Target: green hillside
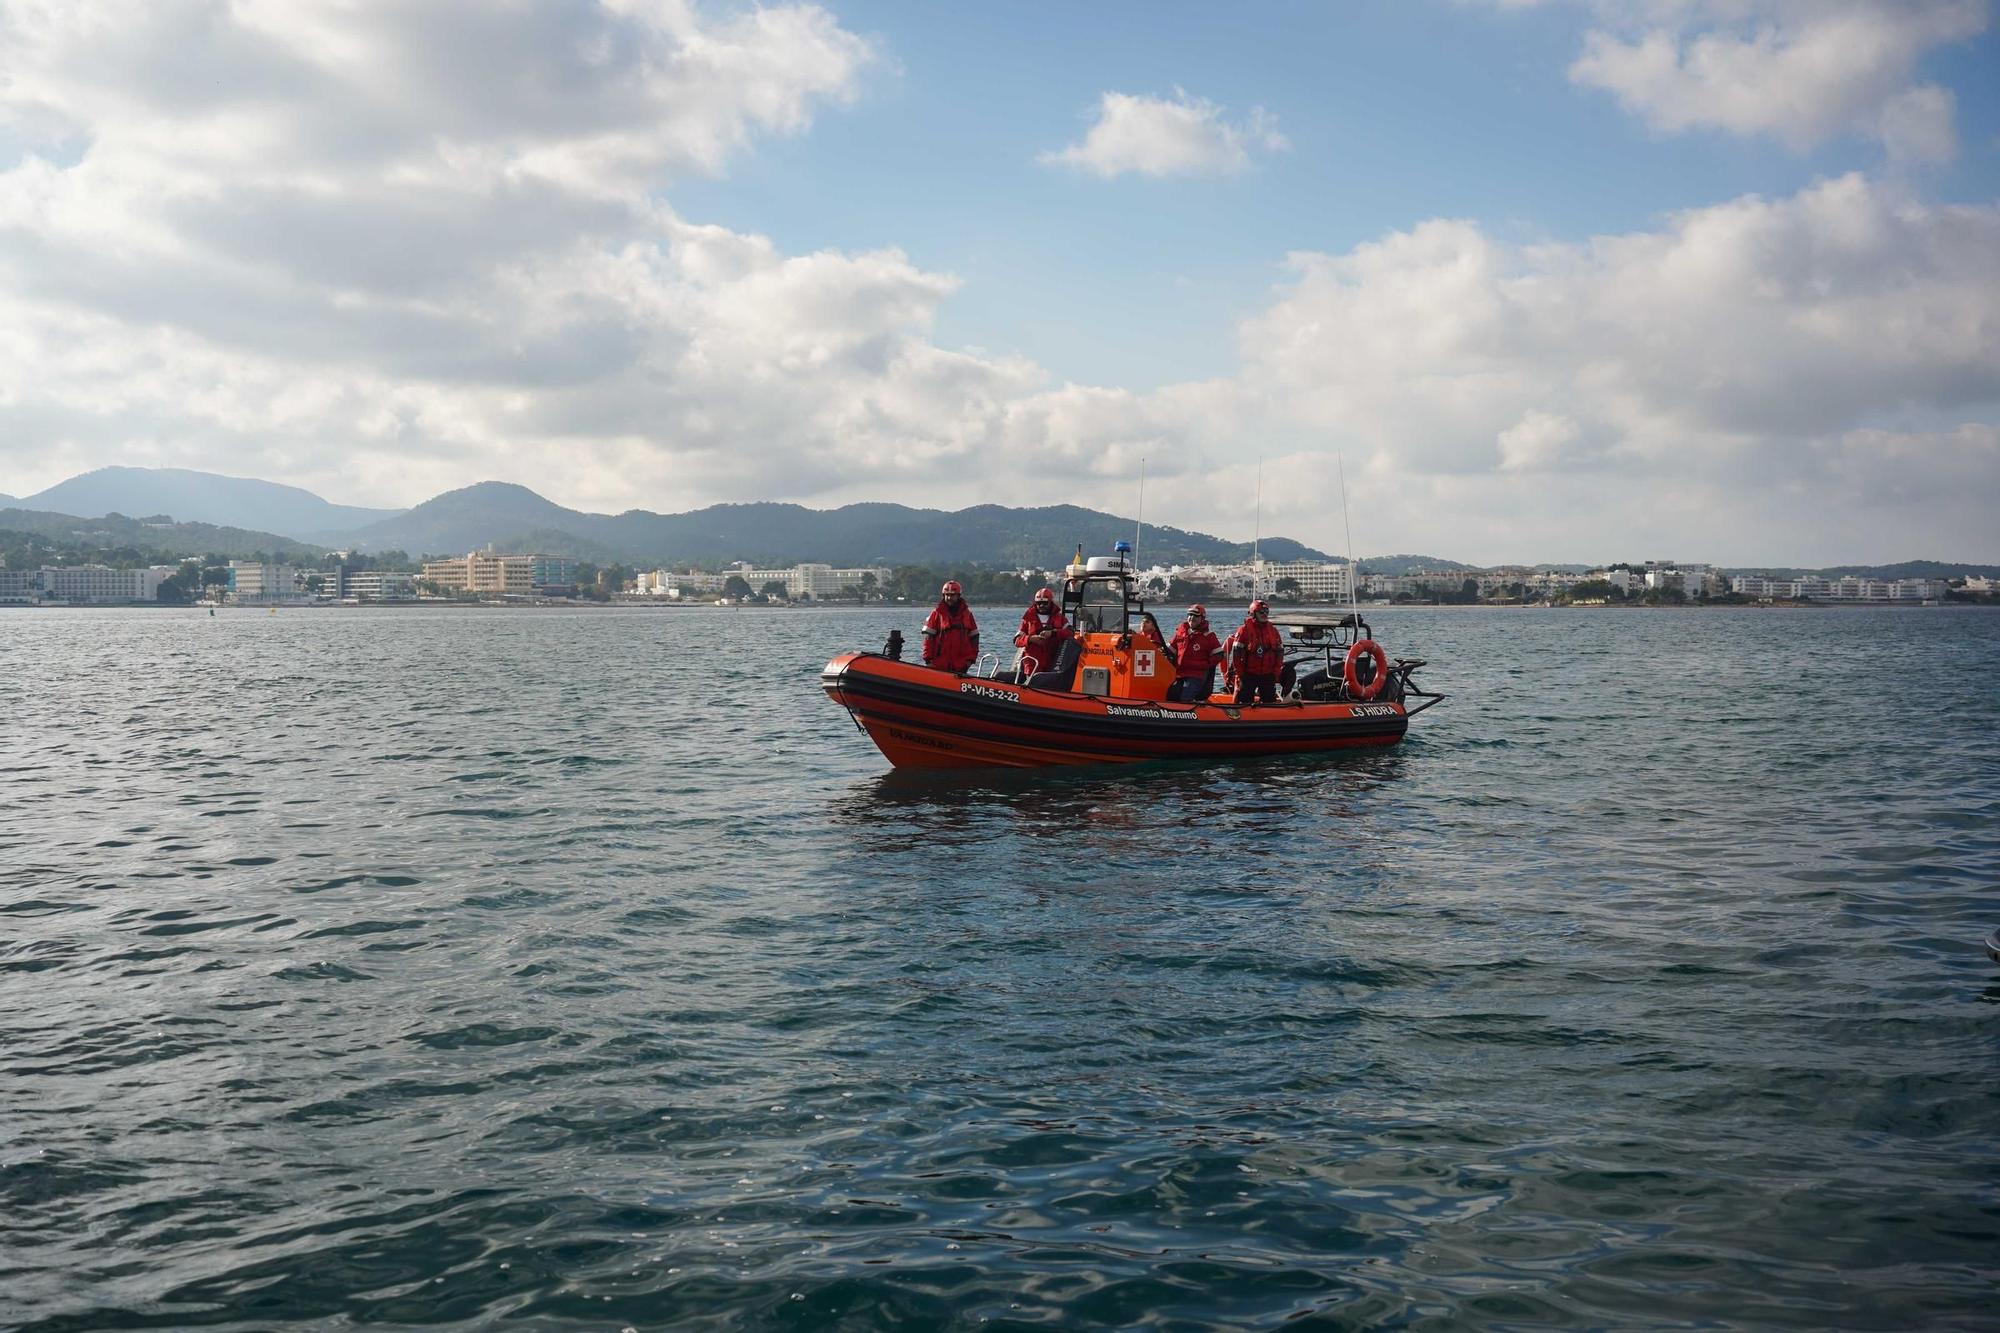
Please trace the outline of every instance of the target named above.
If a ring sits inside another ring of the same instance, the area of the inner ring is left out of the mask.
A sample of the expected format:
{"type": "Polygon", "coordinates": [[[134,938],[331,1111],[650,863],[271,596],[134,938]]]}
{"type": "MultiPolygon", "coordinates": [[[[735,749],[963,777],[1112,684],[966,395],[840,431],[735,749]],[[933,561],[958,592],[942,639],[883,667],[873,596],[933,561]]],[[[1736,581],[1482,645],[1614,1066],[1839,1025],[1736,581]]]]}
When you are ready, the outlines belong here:
{"type": "MultiPolygon", "coordinates": [[[[1050,567],[1072,554],[1079,543],[1098,553],[1133,535],[1133,520],[1073,505],[1020,509],[988,505],[952,512],[873,502],[824,511],[778,502],[720,505],[678,515],[635,510],[613,516],[569,510],[519,485],[487,482],[446,493],[397,516],[356,530],[347,538],[357,549],[395,548],[436,554],[462,552],[490,544],[639,564],[720,564],[740,560],[780,566],[810,559],[838,565],[963,564],[1050,567]]],[[[1250,545],[1169,527],[1147,527],[1141,538],[1140,558],[1145,564],[1240,561],[1250,554],[1250,545]]],[[[1296,541],[1274,536],[1261,543],[1265,557],[1278,560],[1328,558],[1296,541]]]]}
{"type": "Polygon", "coordinates": [[[232,559],[264,558],[300,563],[316,563],[324,549],[271,533],[199,523],[179,523],[163,516],[139,520],[115,513],[93,518],[16,508],[0,509],[0,546],[9,565],[100,563],[126,565],[178,563],[181,559],[214,556],[232,559]]]}

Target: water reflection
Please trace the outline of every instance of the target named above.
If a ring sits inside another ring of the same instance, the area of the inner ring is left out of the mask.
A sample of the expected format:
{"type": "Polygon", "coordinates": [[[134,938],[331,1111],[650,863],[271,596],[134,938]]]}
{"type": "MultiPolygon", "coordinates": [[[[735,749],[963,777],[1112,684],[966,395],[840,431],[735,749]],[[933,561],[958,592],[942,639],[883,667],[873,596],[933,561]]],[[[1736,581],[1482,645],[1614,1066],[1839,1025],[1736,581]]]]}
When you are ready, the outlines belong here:
{"type": "Polygon", "coordinates": [[[2000,1179],[1990,1074],[1996,977],[1974,942],[1991,925],[2000,818],[2000,616],[1397,613],[1396,647],[1436,659],[1455,696],[1392,751],[1231,764],[897,775],[815,688],[817,666],[875,613],[480,615],[412,611],[188,623],[144,612],[24,615],[0,631],[0,724],[13,762],[0,812],[0,973],[18,979],[0,1013],[4,1316],[28,1329],[533,1323],[537,1327],[1280,1327],[1291,1315],[1354,1326],[1792,1324],[1831,1309],[1858,1327],[1971,1326],[1988,1310],[1997,1219],[1976,1183],[2000,1179]],[[1922,642],[1944,728],[1860,732],[1818,667],[1867,626],[1922,642]],[[660,688],[663,651],[691,648],[729,664],[694,704],[660,688]],[[1720,678],[1796,680],[1800,688],[1688,705],[1686,660],[1720,678]],[[798,686],[771,693],[773,658],[798,686]]]}
{"type": "Polygon", "coordinates": [[[1344,755],[1303,755],[1217,764],[1196,759],[1125,766],[1100,765],[1035,769],[888,770],[854,782],[835,793],[830,804],[836,819],[873,818],[883,814],[941,816],[953,811],[982,812],[1001,806],[1016,814],[1056,807],[1073,817],[1078,807],[1177,810],[1215,805],[1226,811],[1254,808],[1229,804],[1260,792],[1359,795],[1406,777],[1408,758],[1397,748],[1344,755]]]}
{"type": "Polygon", "coordinates": [[[1406,843],[1415,800],[1406,793],[1413,761],[1393,751],[1333,758],[1306,756],[1230,765],[1180,763],[968,774],[891,771],[845,785],[827,802],[831,825],[853,833],[841,872],[877,879],[900,857],[926,863],[943,856],[952,877],[1062,884],[1199,882],[1231,889],[1377,879],[1379,867],[1394,863],[1406,843]],[[1044,870],[1022,870],[1045,860],[1044,870]]]}

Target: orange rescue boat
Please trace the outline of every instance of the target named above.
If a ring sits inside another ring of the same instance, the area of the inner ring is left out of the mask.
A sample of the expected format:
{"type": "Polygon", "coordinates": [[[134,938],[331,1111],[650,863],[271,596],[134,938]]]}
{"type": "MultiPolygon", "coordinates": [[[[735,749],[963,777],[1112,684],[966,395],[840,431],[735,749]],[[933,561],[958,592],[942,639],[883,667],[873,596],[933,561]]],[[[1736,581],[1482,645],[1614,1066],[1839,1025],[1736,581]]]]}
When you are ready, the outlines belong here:
{"type": "Polygon", "coordinates": [[[1047,671],[1004,671],[994,662],[986,674],[960,674],[901,660],[901,634],[893,632],[883,653],[855,652],[834,658],[822,672],[822,686],[897,767],[1021,767],[1276,755],[1395,745],[1406,734],[1409,718],[1445,697],[1416,687],[1411,678],[1423,661],[1386,657],[1356,612],[1285,611],[1272,619],[1289,636],[1278,704],[1237,704],[1233,693],[1214,693],[1191,703],[1167,699],[1176,672],[1166,639],[1136,593],[1136,581],[1122,553],[1069,566],[1063,588],[1064,611],[1077,632],[1047,671]]]}

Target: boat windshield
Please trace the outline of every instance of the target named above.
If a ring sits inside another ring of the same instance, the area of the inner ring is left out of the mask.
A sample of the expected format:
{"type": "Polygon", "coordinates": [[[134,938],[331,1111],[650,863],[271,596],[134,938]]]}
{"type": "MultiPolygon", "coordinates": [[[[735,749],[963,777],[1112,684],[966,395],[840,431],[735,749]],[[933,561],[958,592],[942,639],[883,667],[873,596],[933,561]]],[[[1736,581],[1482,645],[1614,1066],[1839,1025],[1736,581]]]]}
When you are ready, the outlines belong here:
{"type": "Polygon", "coordinates": [[[1075,611],[1076,626],[1080,632],[1124,632],[1128,629],[1126,597],[1122,578],[1096,578],[1083,581],[1075,611]]]}

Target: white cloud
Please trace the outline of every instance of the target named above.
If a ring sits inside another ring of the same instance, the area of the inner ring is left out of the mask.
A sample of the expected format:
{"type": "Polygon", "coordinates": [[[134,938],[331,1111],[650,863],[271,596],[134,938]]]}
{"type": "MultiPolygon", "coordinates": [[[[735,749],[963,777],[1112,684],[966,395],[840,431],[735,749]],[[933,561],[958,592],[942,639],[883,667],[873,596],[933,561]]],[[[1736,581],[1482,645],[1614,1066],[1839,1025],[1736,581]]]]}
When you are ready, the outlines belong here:
{"type": "Polygon", "coordinates": [[[1914,507],[1947,510],[1968,503],[1990,502],[2000,470],[2000,427],[1990,423],[1968,423],[1949,430],[1918,432],[1859,429],[1814,444],[1809,460],[1839,478],[1844,488],[1857,497],[1864,521],[1883,513],[1892,525],[1898,512],[1914,507]]]}
{"type": "Polygon", "coordinates": [[[1778,200],[1750,197],[1675,214],[1653,229],[1571,243],[1508,245],[1469,221],[1431,220],[1341,253],[1293,255],[1290,277],[1240,330],[1238,374],[1143,395],[1076,386],[999,397],[975,411],[949,466],[988,479],[957,497],[1030,501],[1041,497],[1029,476],[1068,475],[1107,508],[1130,506],[1139,457],[1148,458],[1148,512],[1167,521],[1248,536],[1255,516],[1255,459],[1264,455],[1263,527],[1336,549],[1341,542],[1336,454],[1343,455],[1361,549],[1419,549],[1474,559],[1601,559],[1666,552],[1724,561],[1822,562],[1918,557],[2000,559],[1990,508],[2000,478],[2000,206],[1931,208],[1853,174],[1778,200]]]}
{"type": "Polygon", "coordinates": [[[1253,153],[1284,151],[1289,145],[1263,108],[1253,108],[1247,121],[1238,126],[1225,120],[1222,107],[1176,88],[1173,98],[1165,99],[1108,91],[1102,94],[1097,119],[1080,143],[1042,155],[1041,160],[1109,178],[1130,172],[1154,177],[1225,174],[1241,171],[1250,164],[1253,153]]]}
{"type": "Polygon", "coordinates": [[[1509,245],[1471,222],[1429,219],[1343,252],[1294,255],[1285,281],[1240,329],[1237,374],[1148,393],[1056,382],[1032,361],[938,347],[932,330],[959,283],[891,249],[786,255],[766,239],[689,221],[659,198],[680,174],[719,170],[756,135],[799,131],[822,106],[855,96],[872,52],[815,9],[718,19],[638,0],[557,11],[395,6],[10,4],[0,0],[0,113],[47,150],[0,172],[0,491],[19,495],[102,463],[172,464],[290,480],[347,503],[406,503],[480,478],[515,480],[582,507],[678,509],[730,498],[1039,503],[1065,497],[1125,509],[1145,457],[1150,518],[1247,537],[1254,520],[1254,459],[1265,454],[1264,527],[1332,547],[1339,533],[1333,450],[1345,454],[1359,544],[1478,558],[1591,558],[1648,551],[1795,562],[1916,555],[2000,559],[1988,505],[2000,488],[2000,207],[1927,207],[1858,176],[1683,212],[1648,230],[1572,243],[1509,245]]]}
{"type": "Polygon", "coordinates": [[[1800,151],[1846,133],[1876,138],[1897,158],[1923,162],[1946,161],[1955,151],[1952,96],[1947,89],[1915,82],[1915,66],[1924,52],[1982,32],[1987,20],[1985,0],[1914,0],[1890,5],[1867,0],[1668,0],[1664,3],[1605,4],[1595,7],[1613,26],[1591,32],[1570,71],[1572,81],[1613,93],[1624,107],[1664,133],[1710,128],[1743,135],[1770,135],[1800,151]]]}
{"type": "Polygon", "coordinates": [[[164,168],[248,168],[260,180],[299,187],[365,174],[392,184],[486,188],[502,181],[546,180],[593,193],[621,195],[687,171],[713,172],[756,134],[805,129],[817,102],[850,98],[872,51],[820,9],[796,5],[712,21],[678,0],[603,0],[596,4],[543,7],[444,0],[420,5],[312,0],[248,0],[229,6],[169,0],[136,7],[97,0],[10,0],[0,11],[0,49],[7,52],[6,116],[47,139],[65,135],[89,140],[94,156],[164,168]]]}
{"type": "Polygon", "coordinates": [[[146,5],[0,2],[0,121],[38,150],[0,175],[0,336],[17,351],[0,370],[0,472],[22,487],[108,446],[154,461],[276,469],[383,500],[503,471],[513,459],[570,446],[686,429],[691,451],[726,426],[725,402],[768,404],[747,384],[701,398],[718,365],[783,376],[789,366],[888,365],[898,336],[921,332],[950,280],[916,273],[897,253],[783,259],[761,240],[687,226],[652,194],[679,174],[715,172],[759,134],[800,132],[820,105],[850,100],[875,53],[816,7],[766,9],[715,19],[673,1],[616,0],[557,9],[464,3],[416,6],[253,0],[226,8],[185,0],[146,5]]]}
{"type": "MultiPolygon", "coordinates": [[[[1953,444],[1958,423],[1989,421],[2000,401],[2000,207],[1926,208],[1851,175],[1782,200],[1746,199],[1676,215],[1658,230],[1569,244],[1507,247],[1470,223],[1433,221],[1339,255],[1295,256],[1295,281],[1242,330],[1245,396],[1272,409],[1267,434],[1296,442],[1330,440],[1367,459],[1378,502],[1415,529],[1468,540],[1486,512],[1516,512],[1518,487],[1599,488],[1564,526],[1613,540],[1625,532],[1699,530],[1739,555],[1780,539],[1832,555],[1843,528],[1861,514],[1890,520],[1909,550],[1937,540],[1999,554],[1982,497],[2000,493],[2000,456],[1953,444]],[[1948,468],[1954,489],[1888,492],[1856,460],[1886,452],[1888,440],[1903,441],[1890,472],[1948,468]],[[1937,424],[1870,433],[1891,420],[1937,424]]],[[[1325,507],[1334,497],[1303,479],[1284,492],[1325,507]]]]}
{"type": "Polygon", "coordinates": [[[1950,160],[1956,154],[1955,99],[1951,91],[1931,84],[1908,89],[1884,102],[1867,129],[1882,142],[1891,162],[1936,163],[1950,160]]]}
{"type": "Polygon", "coordinates": [[[1497,440],[1501,470],[1523,472],[1546,471],[1563,460],[1565,451],[1578,442],[1581,433],[1574,420],[1559,414],[1530,409],[1516,422],[1499,433],[1497,440]]]}

